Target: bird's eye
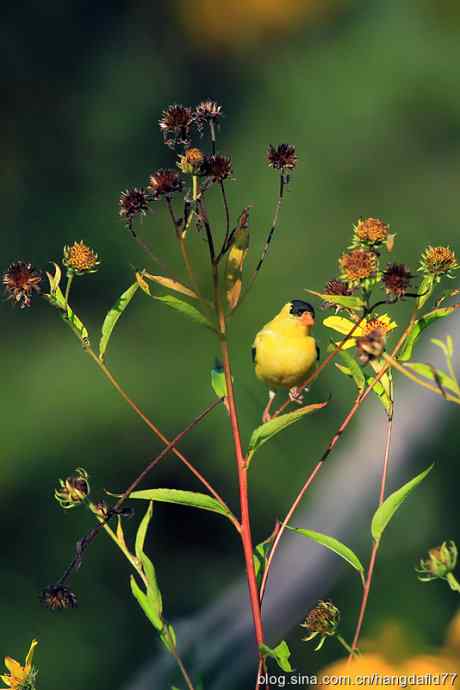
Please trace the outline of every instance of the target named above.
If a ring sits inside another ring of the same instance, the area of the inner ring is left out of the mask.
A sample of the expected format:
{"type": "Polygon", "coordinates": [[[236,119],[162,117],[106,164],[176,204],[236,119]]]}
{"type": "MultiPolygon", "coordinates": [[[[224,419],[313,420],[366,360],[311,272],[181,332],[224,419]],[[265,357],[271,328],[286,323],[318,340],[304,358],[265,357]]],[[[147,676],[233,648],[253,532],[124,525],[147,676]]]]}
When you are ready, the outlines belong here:
{"type": "Polygon", "coordinates": [[[291,301],[290,315],[291,314],[295,316],[300,316],[306,312],[310,312],[315,319],[315,312],[314,308],[311,304],[304,301],[295,299],[291,301]]]}

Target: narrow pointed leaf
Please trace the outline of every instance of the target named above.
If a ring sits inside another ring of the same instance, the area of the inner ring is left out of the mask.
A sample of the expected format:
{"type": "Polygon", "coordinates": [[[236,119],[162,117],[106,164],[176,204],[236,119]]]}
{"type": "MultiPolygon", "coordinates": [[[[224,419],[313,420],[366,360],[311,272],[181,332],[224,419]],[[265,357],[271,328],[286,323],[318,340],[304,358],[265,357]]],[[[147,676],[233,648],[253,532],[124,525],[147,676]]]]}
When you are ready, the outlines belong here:
{"type": "MultiPolygon", "coordinates": [[[[348,375],[352,377],[355,383],[358,390],[360,391],[364,389],[366,384],[365,376],[362,369],[358,363],[351,354],[341,349],[338,353],[339,358],[344,362],[345,368],[349,370],[349,374],[348,375]]],[[[332,348],[335,350],[335,347],[332,348]]]]}
{"type": "Polygon", "coordinates": [[[127,290],[123,292],[114,305],[107,314],[102,325],[102,334],[99,345],[99,356],[102,361],[103,359],[112,333],[119,319],[133,298],[140,285],[136,282],[130,286],[127,290]]]}
{"type": "Polygon", "coordinates": [[[292,667],[290,661],[289,661],[291,654],[290,650],[286,642],[283,639],[274,649],[265,644],[260,644],[260,650],[265,657],[269,657],[273,658],[281,669],[286,672],[292,672],[292,667]]]}
{"type": "Polygon", "coordinates": [[[377,510],[372,518],[371,529],[372,536],[375,541],[379,541],[385,529],[400,506],[409,495],[425,478],[433,468],[434,463],[426,469],[389,496],[377,510]]]}
{"type": "Polygon", "coordinates": [[[434,285],[434,280],[433,276],[429,275],[425,275],[422,280],[418,289],[418,294],[420,295],[417,299],[417,308],[421,308],[429,299],[433,291],[434,285]]]}
{"type": "Polygon", "coordinates": [[[295,528],[288,526],[288,529],[312,540],[334,552],[347,562],[360,573],[364,574],[364,567],[354,552],[344,544],[338,540],[332,537],[312,530],[308,530],[299,528],[295,528]]]}
{"type": "Polygon", "coordinates": [[[249,248],[249,231],[247,225],[237,228],[234,234],[232,245],[227,256],[225,271],[225,288],[227,303],[232,311],[237,306],[241,293],[244,262],[249,248]]]}
{"type": "Polygon", "coordinates": [[[442,371],[433,367],[430,365],[422,363],[411,363],[406,364],[405,366],[420,375],[438,384],[443,388],[445,388],[455,393],[458,393],[458,385],[454,380],[442,371]]]}
{"type": "Polygon", "coordinates": [[[130,498],[135,499],[139,499],[177,504],[202,509],[220,514],[232,519],[233,517],[230,511],[220,504],[217,500],[210,496],[202,493],[196,492],[172,489],[157,488],[138,491],[131,493],[130,498]]]}
{"type": "Polygon", "coordinates": [[[153,514],[153,503],[154,502],[150,501],[146,512],[138,528],[135,541],[135,553],[138,559],[141,560],[141,556],[143,553],[144,544],[147,531],[150,522],[153,514]]]}
{"type": "MultiPolygon", "coordinates": [[[[69,305],[65,303],[65,298],[58,284],[56,283],[50,293],[45,295],[48,301],[55,307],[59,309],[63,312],[62,317],[70,326],[74,332],[84,344],[88,339],[88,331],[80,319],[73,311],[69,305]]],[[[50,282],[54,279],[48,274],[50,282]]]]}
{"type": "Polygon", "coordinates": [[[356,296],[336,295],[332,295],[324,293],[320,293],[312,290],[306,289],[306,293],[307,292],[311,294],[322,299],[322,300],[331,304],[335,304],[344,307],[355,310],[361,309],[365,303],[360,297],[356,296]]]}
{"type": "Polygon", "coordinates": [[[453,313],[458,308],[456,304],[454,306],[438,308],[422,316],[414,325],[408,336],[400,354],[398,358],[401,362],[406,362],[410,360],[412,356],[413,350],[421,334],[426,328],[439,319],[446,317],[453,313]]]}
{"type": "Polygon", "coordinates": [[[151,295],[153,299],[161,302],[170,308],[182,314],[196,323],[209,329],[215,331],[214,327],[208,319],[195,307],[171,295],[158,296],[156,295],[151,295]]]}
{"type": "Polygon", "coordinates": [[[145,271],[141,274],[144,278],[152,281],[165,287],[194,299],[198,299],[198,297],[194,291],[185,285],[171,278],[164,276],[157,275],[153,275],[145,271]]]}
{"type": "Polygon", "coordinates": [[[265,443],[286,428],[297,422],[303,417],[325,407],[328,403],[328,401],[321,403],[316,403],[304,406],[299,409],[289,413],[276,417],[256,428],[253,432],[250,439],[248,453],[252,455],[265,443]]]}
{"type": "Polygon", "coordinates": [[[279,529],[279,522],[272,534],[265,540],[257,545],[254,550],[253,557],[254,566],[257,584],[258,588],[260,588],[265,569],[266,568],[267,558],[274,540],[279,529]]]}
{"type": "Polygon", "coordinates": [[[384,386],[380,380],[376,381],[375,377],[366,377],[366,385],[374,384],[372,390],[376,395],[388,414],[391,414],[392,408],[392,403],[386,391],[384,386]]]}
{"type": "Polygon", "coordinates": [[[134,576],[131,574],[130,581],[131,591],[134,596],[147,617],[149,619],[156,630],[161,631],[163,627],[163,620],[159,614],[154,602],[141,588],[137,583],[134,576]]]}

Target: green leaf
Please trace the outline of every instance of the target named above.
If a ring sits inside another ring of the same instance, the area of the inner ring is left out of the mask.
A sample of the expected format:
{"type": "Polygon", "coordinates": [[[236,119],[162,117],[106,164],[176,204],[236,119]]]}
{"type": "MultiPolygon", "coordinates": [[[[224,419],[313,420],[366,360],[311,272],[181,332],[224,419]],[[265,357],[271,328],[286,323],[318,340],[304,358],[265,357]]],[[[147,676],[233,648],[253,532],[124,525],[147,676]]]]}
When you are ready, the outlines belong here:
{"type": "Polygon", "coordinates": [[[282,670],[286,672],[292,672],[293,669],[289,660],[291,653],[286,641],[282,640],[275,648],[271,648],[265,644],[260,644],[260,650],[265,657],[270,657],[274,659],[282,670]]]}
{"type": "Polygon", "coordinates": [[[318,543],[334,552],[347,562],[363,576],[364,571],[364,567],[354,552],[348,547],[337,539],[315,531],[287,526],[289,530],[293,531],[318,543]]]}
{"type": "Polygon", "coordinates": [[[160,634],[160,638],[162,642],[166,648],[170,652],[175,649],[176,645],[176,634],[174,629],[172,625],[168,623],[165,623],[163,628],[160,634]]]}
{"type": "Polygon", "coordinates": [[[388,414],[390,415],[392,411],[392,403],[384,386],[380,380],[376,381],[375,377],[366,377],[366,381],[367,385],[373,384],[372,390],[376,395],[388,414]]]}
{"type": "MultiPolygon", "coordinates": [[[[339,358],[343,361],[348,372],[343,372],[352,377],[355,383],[358,390],[360,391],[364,389],[366,385],[366,380],[362,369],[358,363],[350,353],[344,350],[339,350],[338,354],[339,358]]],[[[336,349],[334,345],[332,345],[330,350],[335,351],[336,349]]]]}
{"type": "Polygon", "coordinates": [[[456,310],[456,306],[452,306],[448,307],[438,308],[424,315],[415,323],[406,340],[398,359],[402,362],[406,362],[411,359],[414,347],[423,331],[434,322],[439,319],[450,315],[456,310]]]}
{"type": "Polygon", "coordinates": [[[308,414],[312,413],[325,407],[329,402],[316,403],[301,407],[301,408],[292,412],[276,417],[256,428],[253,432],[250,439],[248,451],[248,455],[252,457],[261,446],[287,427],[295,423],[308,414]]]}
{"type": "Polygon", "coordinates": [[[372,536],[375,541],[379,541],[385,529],[395,513],[414,488],[415,488],[422,482],[432,469],[434,465],[434,463],[426,469],[389,496],[377,510],[372,518],[371,529],[372,536]]]}
{"type": "Polygon", "coordinates": [[[434,285],[434,277],[431,275],[425,275],[422,280],[418,289],[418,294],[421,295],[417,298],[417,302],[416,304],[417,308],[421,308],[429,299],[433,291],[434,285]]]}
{"type": "Polygon", "coordinates": [[[130,580],[131,591],[134,596],[147,617],[151,622],[153,626],[156,630],[161,631],[164,624],[155,598],[144,592],[136,582],[134,575],[131,575],[130,580]]]}
{"type": "Polygon", "coordinates": [[[143,271],[141,275],[145,280],[145,278],[157,283],[167,288],[185,295],[190,297],[194,299],[199,299],[196,293],[188,287],[181,283],[175,280],[165,276],[153,275],[145,271],[143,271]]]}
{"type": "Polygon", "coordinates": [[[158,300],[174,310],[181,313],[196,323],[209,329],[215,331],[214,327],[208,319],[195,307],[171,295],[158,296],[152,295],[153,299],[158,300]]]}
{"type": "Polygon", "coordinates": [[[211,385],[218,398],[227,397],[227,390],[225,377],[224,370],[221,364],[217,361],[214,368],[211,371],[211,385]]]}
{"type": "Polygon", "coordinates": [[[416,373],[438,384],[441,388],[446,388],[455,393],[458,393],[458,385],[454,380],[442,371],[437,369],[430,365],[422,363],[412,363],[412,362],[405,365],[416,373]]]}
{"type": "Polygon", "coordinates": [[[265,540],[257,545],[254,550],[253,557],[254,566],[257,584],[258,588],[260,588],[267,561],[267,557],[279,528],[279,523],[272,534],[265,540]]]}
{"type": "Polygon", "coordinates": [[[154,502],[150,501],[146,512],[141,522],[137,531],[135,542],[135,554],[140,561],[143,553],[143,549],[147,530],[153,514],[153,503],[154,502]]]}
{"type": "Polygon", "coordinates": [[[138,282],[136,282],[127,289],[118,299],[114,305],[107,314],[102,325],[102,336],[99,345],[99,356],[101,360],[103,359],[108,345],[109,340],[116,325],[120,317],[132,299],[139,288],[138,282]]]}
{"type": "Polygon", "coordinates": [[[306,291],[311,294],[322,299],[322,300],[332,304],[336,304],[340,306],[355,310],[358,310],[363,308],[365,304],[363,300],[357,296],[329,295],[331,294],[321,293],[307,289],[306,291]]]}
{"type": "Polygon", "coordinates": [[[232,513],[211,496],[201,493],[181,490],[160,488],[137,491],[131,493],[130,498],[135,499],[139,499],[177,504],[201,509],[217,513],[229,518],[233,519],[232,513]]]}

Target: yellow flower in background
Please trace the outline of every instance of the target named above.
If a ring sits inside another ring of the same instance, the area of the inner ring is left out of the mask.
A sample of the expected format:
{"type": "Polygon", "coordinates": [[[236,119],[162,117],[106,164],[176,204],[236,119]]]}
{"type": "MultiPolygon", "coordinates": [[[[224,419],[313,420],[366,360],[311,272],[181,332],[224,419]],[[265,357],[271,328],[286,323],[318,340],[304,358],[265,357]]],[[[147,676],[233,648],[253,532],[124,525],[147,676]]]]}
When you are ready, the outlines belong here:
{"type": "Polygon", "coordinates": [[[23,666],[17,661],[9,656],[5,657],[4,663],[9,673],[0,676],[3,681],[9,688],[3,688],[0,690],[34,690],[35,686],[34,682],[36,674],[32,666],[32,661],[35,648],[38,642],[35,638],[32,642],[23,666]]]}
{"type": "MultiPolygon", "coordinates": [[[[387,313],[379,316],[371,316],[362,321],[360,325],[358,325],[353,333],[353,336],[347,339],[341,349],[348,349],[354,347],[358,338],[372,334],[377,334],[381,337],[385,337],[388,333],[397,328],[397,323],[393,321],[387,313]]],[[[337,316],[330,316],[323,320],[324,325],[344,335],[348,335],[356,324],[348,318],[337,316]]]]}

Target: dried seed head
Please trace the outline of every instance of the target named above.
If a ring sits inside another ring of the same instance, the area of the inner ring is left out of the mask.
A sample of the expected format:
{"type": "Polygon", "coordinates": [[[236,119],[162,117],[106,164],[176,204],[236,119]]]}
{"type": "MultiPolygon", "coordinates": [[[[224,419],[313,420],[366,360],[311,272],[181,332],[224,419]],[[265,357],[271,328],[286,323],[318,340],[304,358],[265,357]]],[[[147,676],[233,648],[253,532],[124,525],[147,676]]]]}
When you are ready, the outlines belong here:
{"type": "Polygon", "coordinates": [[[360,219],[354,229],[355,235],[360,242],[375,246],[383,243],[387,240],[389,233],[389,226],[385,224],[382,220],[375,218],[368,218],[366,219],[360,219]]]}
{"type": "Polygon", "coordinates": [[[50,610],[62,610],[77,607],[77,596],[69,589],[61,585],[51,585],[43,591],[40,598],[43,604],[50,610]]]}
{"type": "Polygon", "coordinates": [[[76,242],[72,245],[64,247],[64,252],[63,263],[67,268],[69,273],[73,273],[77,275],[82,275],[96,272],[100,263],[98,260],[98,255],[88,246],[82,241],[76,242]]]}
{"type": "Polygon", "coordinates": [[[163,197],[169,198],[176,192],[180,192],[182,189],[182,182],[178,174],[175,170],[167,169],[159,169],[149,177],[149,183],[147,189],[153,196],[157,200],[163,197]]]}
{"type": "Polygon", "coordinates": [[[284,169],[293,170],[296,166],[297,162],[297,158],[294,146],[287,144],[282,144],[275,147],[270,144],[267,151],[267,158],[269,167],[280,170],[286,170],[284,169]]]}
{"type": "Polygon", "coordinates": [[[355,249],[343,254],[339,260],[339,266],[342,272],[342,277],[346,280],[353,284],[365,279],[372,277],[377,272],[378,266],[377,256],[374,252],[363,249],[355,249]]]}
{"type": "Polygon", "coordinates": [[[76,507],[81,504],[90,493],[89,476],[87,472],[82,468],[77,468],[75,475],[67,477],[65,480],[59,479],[59,488],[55,490],[54,494],[55,498],[61,507],[65,509],[71,509],[76,507]]]}
{"type": "Polygon", "coordinates": [[[145,216],[149,208],[149,203],[145,189],[134,187],[122,192],[119,201],[119,213],[120,217],[126,220],[128,227],[131,228],[134,219],[138,216],[145,216]]]}
{"type": "Polygon", "coordinates": [[[31,307],[31,299],[34,293],[40,294],[40,285],[42,280],[42,276],[41,272],[34,269],[32,264],[21,261],[17,261],[10,264],[7,271],[4,274],[2,280],[8,299],[13,301],[22,308],[31,307]]]}
{"type": "Polygon", "coordinates": [[[419,270],[436,277],[444,275],[449,277],[453,277],[452,271],[458,269],[459,265],[457,262],[455,252],[449,247],[439,246],[435,247],[429,245],[423,253],[421,259],[421,264],[419,270]]]}
{"type": "Polygon", "coordinates": [[[209,177],[212,182],[219,182],[224,180],[230,176],[233,171],[231,157],[218,154],[216,155],[205,156],[201,170],[203,175],[209,177]]]}
{"type": "Polygon", "coordinates": [[[223,114],[222,107],[212,100],[204,100],[195,108],[195,122],[199,131],[202,132],[206,125],[210,123],[216,124],[223,114]]]}
{"type": "Polygon", "coordinates": [[[164,111],[159,121],[159,125],[162,132],[165,144],[172,148],[180,143],[188,147],[191,141],[190,132],[191,126],[194,120],[194,115],[191,108],[180,105],[171,105],[164,111]]]}
{"type": "Polygon", "coordinates": [[[325,294],[334,295],[351,296],[352,292],[346,282],[334,279],[327,282],[325,289],[325,294]]]}
{"type": "Polygon", "coordinates": [[[204,156],[201,150],[197,148],[190,148],[186,150],[184,155],[179,157],[178,168],[185,174],[196,174],[199,170],[204,160],[204,156]]]}
{"type": "Polygon", "coordinates": [[[309,612],[304,623],[300,626],[307,629],[308,633],[307,637],[303,638],[303,641],[308,641],[318,636],[322,637],[315,650],[320,649],[324,642],[327,636],[335,636],[340,622],[340,610],[330,601],[319,601],[317,605],[309,612]]]}
{"type": "Polygon", "coordinates": [[[428,557],[420,560],[420,567],[416,571],[422,576],[418,578],[422,581],[427,581],[438,578],[443,579],[456,568],[458,552],[454,541],[445,542],[440,546],[433,548],[428,551],[428,557]]]}
{"type": "Polygon", "coordinates": [[[103,520],[107,520],[110,515],[110,511],[109,507],[105,501],[100,501],[89,505],[93,513],[103,520]]]}
{"type": "Polygon", "coordinates": [[[380,329],[374,329],[360,337],[356,338],[356,346],[358,353],[358,360],[364,367],[369,361],[377,359],[381,357],[385,349],[385,337],[380,329]]]}
{"type": "Polygon", "coordinates": [[[386,293],[398,299],[403,298],[410,286],[410,282],[413,277],[406,265],[393,263],[394,264],[389,264],[383,274],[382,280],[386,293]]]}

